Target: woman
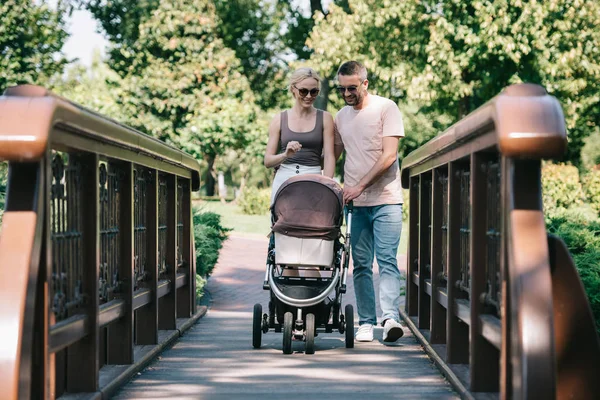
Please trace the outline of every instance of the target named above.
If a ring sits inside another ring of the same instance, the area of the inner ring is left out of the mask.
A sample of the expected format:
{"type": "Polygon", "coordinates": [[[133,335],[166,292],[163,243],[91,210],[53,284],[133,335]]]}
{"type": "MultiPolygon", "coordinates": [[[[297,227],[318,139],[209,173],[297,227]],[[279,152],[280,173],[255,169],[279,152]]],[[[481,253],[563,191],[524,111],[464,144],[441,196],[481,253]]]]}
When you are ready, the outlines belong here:
{"type": "Polygon", "coordinates": [[[268,168],[278,167],[272,186],[271,205],[277,191],[284,181],[293,176],[310,173],[321,174],[321,159],[323,155],[323,175],[332,178],[335,170],[333,119],[330,113],[316,109],[313,105],[320,91],[321,77],[311,68],[302,68],[295,70],[290,79],[289,89],[295,100],[293,107],[278,114],[272,120],[269,127],[269,137],[264,158],[264,165],[268,168]]]}

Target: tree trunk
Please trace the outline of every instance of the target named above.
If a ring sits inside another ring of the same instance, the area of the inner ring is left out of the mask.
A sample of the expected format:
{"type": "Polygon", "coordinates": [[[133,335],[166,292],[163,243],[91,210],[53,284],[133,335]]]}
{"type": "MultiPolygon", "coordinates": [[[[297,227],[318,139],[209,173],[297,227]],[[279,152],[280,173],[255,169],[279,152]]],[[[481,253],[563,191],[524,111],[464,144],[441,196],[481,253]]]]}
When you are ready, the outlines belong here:
{"type": "Polygon", "coordinates": [[[205,157],[205,161],[206,160],[208,164],[207,168],[206,181],[205,188],[206,186],[206,196],[215,196],[215,180],[214,171],[215,155],[210,155],[205,157]]]}
{"type": "Polygon", "coordinates": [[[316,11],[320,11],[321,13],[325,13],[324,12],[321,0],[312,0],[310,1],[311,5],[311,15],[315,16],[314,15],[316,11]]]}

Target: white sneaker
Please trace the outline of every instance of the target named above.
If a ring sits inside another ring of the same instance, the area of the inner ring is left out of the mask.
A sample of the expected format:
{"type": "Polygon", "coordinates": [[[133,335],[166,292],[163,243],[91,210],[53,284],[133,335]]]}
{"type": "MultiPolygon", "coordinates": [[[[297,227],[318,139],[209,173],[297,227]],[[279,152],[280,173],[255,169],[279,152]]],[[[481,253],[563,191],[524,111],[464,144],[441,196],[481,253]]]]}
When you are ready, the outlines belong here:
{"type": "Polygon", "coordinates": [[[385,342],[394,342],[401,338],[404,333],[402,328],[400,324],[396,321],[392,319],[387,319],[384,325],[383,340],[385,342]]]}
{"type": "Polygon", "coordinates": [[[356,341],[363,342],[369,342],[373,341],[374,337],[373,336],[374,326],[371,324],[364,324],[360,325],[357,332],[355,336],[356,341]]]}

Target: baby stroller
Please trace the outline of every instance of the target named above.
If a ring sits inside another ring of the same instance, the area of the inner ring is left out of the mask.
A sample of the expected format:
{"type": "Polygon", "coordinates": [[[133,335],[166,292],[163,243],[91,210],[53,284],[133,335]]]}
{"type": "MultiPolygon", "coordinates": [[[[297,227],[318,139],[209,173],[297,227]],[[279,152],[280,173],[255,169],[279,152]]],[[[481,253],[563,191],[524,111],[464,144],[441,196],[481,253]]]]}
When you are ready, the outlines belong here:
{"type": "Polygon", "coordinates": [[[319,331],[330,332],[336,329],[345,336],[346,348],[354,348],[354,313],[352,304],[346,304],[342,315],[342,296],[346,291],[346,279],[350,253],[350,233],[352,206],[348,207],[346,236],[343,245],[340,240],[343,217],[343,200],[341,187],[332,179],[316,174],[304,174],[287,179],[277,191],[271,209],[272,235],[268,251],[266,270],[263,289],[270,291],[268,314],[263,314],[261,303],[255,304],[253,315],[253,348],[260,348],[262,335],[272,329],[276,332],[283,332],[283,354],[292,354],[292,340],[305,341],[305,354],[314,354],[314,339],[319,331]]]}

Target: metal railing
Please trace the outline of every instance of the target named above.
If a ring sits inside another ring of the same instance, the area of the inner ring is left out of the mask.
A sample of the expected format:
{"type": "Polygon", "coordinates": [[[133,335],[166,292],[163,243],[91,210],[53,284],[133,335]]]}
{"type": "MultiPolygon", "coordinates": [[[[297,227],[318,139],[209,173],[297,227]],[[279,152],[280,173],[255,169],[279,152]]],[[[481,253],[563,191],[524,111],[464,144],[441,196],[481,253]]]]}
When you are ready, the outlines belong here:
{"type": "Polygon", "coordinates": [[[193,158],[175,148],[52,94],[40,87],[26,85],[8,89],[0,99],[0,159],[10,161],[6,204],[0,241],[0,348],[0,399],[39,399],[79,393],[110,393],[118,376],[131,365],[153,353],[196,315],[194,246],[190,192],[199,189],[199,165],[193,158]]]}
{"type": "Polygon", "coordinates": [[[410,189],[409,232],[406,311],[404,319],[463,397],[471,398],[480,393],[494,393],[504,399],[600,398],[600,343],[586,296],[572,260],[562,241],[546,234],[541,197],[541,159],[558,157],[566,150],[567,138],[563,115],[559,102],[538,85],[522,84],[508,87],[496,97],[405,158],[402,164],[403,187],[410,189]]]}

